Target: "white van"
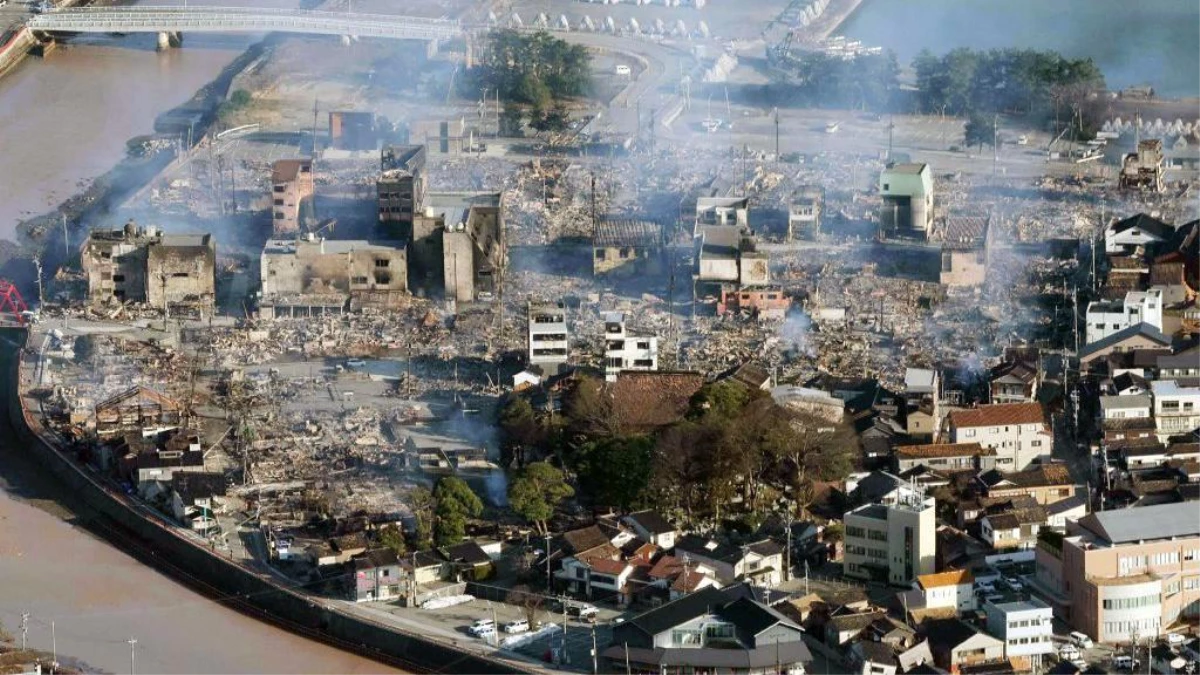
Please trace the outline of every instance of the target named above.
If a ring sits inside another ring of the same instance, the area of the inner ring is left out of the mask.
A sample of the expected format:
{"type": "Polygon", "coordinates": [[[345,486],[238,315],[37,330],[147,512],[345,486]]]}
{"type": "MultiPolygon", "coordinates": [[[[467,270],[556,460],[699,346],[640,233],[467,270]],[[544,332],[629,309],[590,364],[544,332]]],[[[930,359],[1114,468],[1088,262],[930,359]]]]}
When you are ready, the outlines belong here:
{"type": "Polygon", "coordinates": [[[1089,649],[1093,647],[1093,641],[1084,633],[1076,631],[1069,634],[1069,638],[1071,641],[1082,649],[1089,649]]]}
{"type": "Polygon", "coordinates": [[[509,634],[517,634],[527,632],[530,628],[529,622],[525,619],[516,619],[504,625],[504,631],[509,634]]]}
{"type": "Polygon", "coordinates": [[[620,64],[615,66],[615,73],[619,76],[627,76],[631,75],[631,70],[630,66],[624,64],[620,64]]]}
{"type": "Polygon", "coordinates": [[[490,619],[478,619],[468,629],[469,633],[474,636],[480,637],[494,634],[496,631],[494,620],[490,619]]]}
{"type": "Polygon", "coordinates": [[[1133,670],[1139,665],[1139,661],[1127,655],[1120,655],[1115,657],[1114,655],[1112,663],[1113,667],[1120,670],[1133,670]]]}

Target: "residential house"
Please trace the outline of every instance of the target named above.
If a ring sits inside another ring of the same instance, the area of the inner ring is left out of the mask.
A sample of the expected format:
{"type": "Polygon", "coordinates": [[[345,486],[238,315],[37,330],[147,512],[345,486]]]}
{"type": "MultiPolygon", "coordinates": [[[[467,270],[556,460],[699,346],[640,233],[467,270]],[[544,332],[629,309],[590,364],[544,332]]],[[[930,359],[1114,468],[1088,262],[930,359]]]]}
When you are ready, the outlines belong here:
{"type": "Polygon", "coordinates": [[[836,648],[851,642],[862,634],[876,621],[886,617],[886,612],[878,609],[858,612],[839,612],[834,614],[825,625],[825,633],[824,640],[826,645],[836,648]]]}
{"type": "Polygon", "coordinates": [[[915,438],[932,438],[938,431],[942,415],[940,406],[941,392],[941,379],[938,370],[914,368],[907,368],[905,372],[905,388],[902,397],[905,403],[905,430],[908,435],[915,438]]]}
{"type": "Polygon", "coordinates": [[[1162,380],[1153,382],[1151,388],[1154,401],[1154,416],[1158,440],[1165,443],[1172,436],[1189,434],[1200,428],[1200,386],[1181,386],[1177,380],[1162,380]]]}
{"type": "Polygon", "coordinates": [[[963,667],[996,663],[1004,660],[1004,642],[977,630],[959,619],[933,619],[922,624],[921,629],[929,641],[936,665],[952,672],[959,672],[963,667]]]}
{"type": "Polygon", "coordinates": [[[1163,327],[1163,310],[1164,304],[1162,287],[1154,287],[1144,291],[1128,291],[1122,301],[1096,300],[1087,305],[1085,322],[1086,344],[1091,344],[1141,323],[1146,323],[1161,331],[1163,327]]]}
{"type": "Polygon", "coordinates": [[[760,319],[783,320],[792,303],[789,295],[785,294],[781,286],[775,285],[756,287],[740,287],[726,284],[721,287],[719,300],[717,306],[717,315],[739,314],[744,312],[760,319]]]}
{"type": "Polygon", "coordinates": [[[1200,378],[1200,352],[1195,347],[1175,354],[1161,354],[1156,357],[1155,367],[1157,379],[1200,378]]]}
{"type": "Polygon", "coordinates": [[[674,549],[676,538],[679,534],[678,529],[656,511],[646,510],[629,514],[622,519],[624,523],[630,526],[638,536],[664,550],[674,549]]]}
{"type": "Polygon", "coordinates": [[[644,673],[660,673],[668,669],[683,671],[718,671],[736,674],[761,673],[769,669],[790,675],[801,675],[812,658],[804,642],[802,629],[777,611],[748,597],[736,597],[730,591],[705,588],[634,617],[614,626],[610,646],[601,653],[610,670],[644,673]]]}
{"type": "Polygon", "coordinates": [[[213,513],[223,501],[229,483],[223,473],[197,472],[177,472],[171,476],[171,511],[175,518],[182,523],[202,532],[217,526],[213,517],[213,513]]]}
{"type": "Polygon", "coordinates": [[[739,366],[724,378],[741,385],[752,391],[758,390],[763,391],[771,391],[773,384],[773,379],[770,372],[761,364],[754,361],[748,361],[739,366]]]}
{"type": "Polygon", "coordinates": [[[683,418],[689,409],[692,398],[706,382],[703,373],[684,371],[655,371],[649,372],[627,371],[619,374],[616,381],[607,386],[612,398],[613,418],[619,421],[623,433],[646,433],[674,423],[683,418]]]}
{"type": "Polygon", "coordinates": [[[1066,528],[1068,522],[1076,521],[1086,515],[1089,511],[1087,499],[1085,495],[1078,494],[1071,497],[1054,502],[1044,507],[1046,515],[1045,528],[1052,528],[1062,531],[1066,528]]]}
{"type": "Polygon", "coordinates": [[[1116,396],[1136,396],[1150,392],[1150,386],[1148,381],[1144,378],[1133,372],[1125,372],[1112,377],[1111,382],[1111,388],[1116,396]]]}
{"type": "Polygon", "coordinates": [[[1046,523],[1047,517],[1044,509],[1039,506],[1025,509],[1017,509],[985,514],[980,521],[981,536],[993,549],[1000,550],[1018,549],[1023,550],[1032,549],[1036,544],[1040,528],[1046,523]]]}
{"type": "Polygon", "coordinates": [[[370,550],[352,559],[355,579],[353,600],[360,602],[385,601],[399,596],[402,592],[401,570],[399,559],[394,551],[383,548],[370,550]]]}
{"type": "Polygon", "coordinates": [[[625,275],[646,274],[650,275],[660,273],[663,268],[663,227],[657,223],[637,220],[616,220],[604,219],[596,223],[593,235],[592,254],[594,275],[610,274],[625,275]]]}
{"type": "Polygon", "coordinates": [[[716,578],[715,570],[704,564],[691,561],[688,556],[677,557],[670,555],[664,555],[657,560],[647,574],[651,586],[660,589],[667,589],[668,600],[673,600],[708,587],[722,588],[723,584],[716,578]]]}
{"type": "Polygon", "coordinates": [[[1067,465],[1059,463],[1038,465],[1024,471],[1012,473],[1006,473],[995,470],[980,474],[977,478],[977,482],[984,495],[994,499],[1013,498],[1025,495],[1031,496],[1038,505],[1046,506],[1075,495],[1076,487],[1067,465]]]}
{"type": "Polygon", "coordinates": [[[952,443],[976,443],[996,451],[996,467],[1003,470],[1016,471],[1023,470],[1039,459],[1049,459],[1052,451],[1053,437],[1045,421],[1045,411],[1040,403],[989,404],[971,409],[955,410],[950,413],[950,432],[952,443]]]}
{"type": "Polygon", "coordinates": [[[1040,384],[1040,374],[1036,361],[1012,360],[1001,363],[989,371],[990,404],[1024,403],[1037,401],[1038,388],[1040,384]]]}
{"type": "Polygon", "coordinates": [[[603,314],[605,348],[604,357],[606,381],[614,383],[620,373],[626,371],[656,371],[658,367],[658,337],[651,333],[629,330],[626,325],[626,315],[622,312],[607,312],[603,314]]]}
{"type": "Polygon", "coordinates": [[[116,451],[120,457],[121,473],[130,477],[140,486],[151,481],[171,482],[175,473],[206,471],[204,456],[198,434],[186,431],[169,431],[149,436],[130,433],[126,435],[116,451]]]}
{"type": "Polygon", "coordinates": [[[769,270],[769,256],[765,251],[758,251],[754,238],[737,226],[708,226],[701,228],[696,242],[697,246],[695,280],[703,283],[729,284],[733,287],[750,287],[767,285],[770,281],[769,270]]]}
{"type": "Polygon", "coordinates": [[[934,191],[931,167],[922,163],[889,163],[880,174],[879,184],[882,201],[880,211],[880,218],[883,229],[887,232],[907,236],[927,237],[932,233],[934,224],[934,191]]]}
{"type": "Polygon", "coordinates": [[[865,640],[859,640],[850,645],[846,659],[851,669],[849,672],[864,675],[895,675],[902,672],[898,656],[892,648],[884,643],[865,640]]]}
{"type": "Polygon", "coordinates": [[[985,448],[976,442],[966,443],[920,445],[901,446],[896,448],[893,457],[893,468],[899,473],[907,472],[919,466],[925,466],[931,469],[946,471],[985,471],[995,467],[996,452],[994,448],[985,448]]]}
{"type": "Polygon", "coordinates": [[[571,592],[585,597],[590,600],[597,599],[613,601],[622,606],[629,604],[632,599],[632,590],[627,584],[635,568],[629,561],[605,557],[601,555],[585,555],[565,558],[561,571],[555,576],[566,582],[571,592]]]}
{"type": "Polygon", "coordinates": [[[928,609],[950,608],[959,613],[976,611],[977,605],[974,590],[974,577],[970,571],[959,569],[918,576],[913,586],[923,594],[923,608],[928,609]]]}
{"type": "Polygon", "coordinates": [[[1171,339],[1152,325],[1143,322],[1129,327],[1084,346],[1080,351],[1079,359],[1081,368],[1088,371],[1097,364],[1101,364],[1110,354],[1145,349],[1162,349],[1171,347],[1171,339]]]}
{"type": "Polygon", "coordinates": [[[696,204],[694,236],[700,236],[704,228],[711,227],[733,227],[742,232],[749,232],[751,228],[749,216],[749,199],[745,197],[725,197],[712,196],[698,198],[696,204]]]}
{"type": "Polygon", "coordinates": [[[479,544],[473,541],[467,541],[451,546],[442,548],[440,552],[449,565],[450,574],[453,578],[465,581],[482,581],[492,576],[495,570],[495,566],[491,557],[479,544]]]}
{"type": "Polygon", "coordinates": [[[987,629],[991,635],[1004,642],[1004,657],[1016,662],[1021,670],[1035,669],[1040,663],[1041,657],[1054,652],[1052,607],[1035,598],[1025,600],[994,603],[989,602],[984,605],[987,629]]]}
{"type": "Polygon", "coordinates": [[[725,544],[697,535],[685,535],[677,540],[674,554],[678,559],[686,555],[690,561],[701,564],[713,570],[718,580],[727,585],[739,580],[751,580],[757,585],[778,586],[783,580],[783,547],[768,539],[740,546],[725,544]]]}
{"type": "Polygon", "coordinates": [[[787,235],[789,239],[805,237],[813,237],[820,232],[821,216],[824,200],[824,188],[816,185],[803,185],[798,187],[793,194],[788,206],[788,230],[787,235]]]}
{"type": "Polygon", "coordinates": [[[1105,252],[1109,255],[1133,255],[1137,250],[1166,241],[1174,235],[1175,227],[1143,212],[1136,215],[1120,220],[1115,220],[1106,227],[1104,235],[1105,243],[1105,252]]]}
{"type": "Polygon", "coordinates": [[[990,216],[955,216],[947,217],[945,224],[945,230],[941,246],[941,264],[940,281],[941,285],[954,288],[975,287],[981,286],[985,282],[990,262],[989,258],[991,242],[990,216]]]}

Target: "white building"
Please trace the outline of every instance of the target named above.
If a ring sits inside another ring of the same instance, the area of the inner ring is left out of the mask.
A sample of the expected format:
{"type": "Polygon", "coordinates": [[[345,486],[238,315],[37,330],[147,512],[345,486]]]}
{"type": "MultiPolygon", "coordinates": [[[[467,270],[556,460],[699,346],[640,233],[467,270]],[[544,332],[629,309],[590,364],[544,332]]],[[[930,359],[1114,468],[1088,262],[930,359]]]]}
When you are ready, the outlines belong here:
{"type": "Polygon", "coordinates": [[[1088,304],[1086,315],[1086,343],[1090,344],[1128,328],[1144,322],[1162,331],[1163,287],[1155,286],[1146,291],[1129,291],[1122,301],[1094,301],[1088,304]]]}
{"type": "Polygon", "coordinates": [[[1102,417],[1103,421],[1133,419],[1150,419],[1153,406],[1153,400],[1151,396],[1146,394],[1137,395],[1113,396],[1103,396],[1099,397],[1102,417]]]}
{"type": "Polygon", "coordinates": [[[1166,442],[1170,436],[1192,433],[1200,426],[1200,387],[1182,387],[1174,379],[1151,382],[1154,405],[1154,415],[1157,435],[1160,442],[1166,442]]]}
{"type": "Polygon", "coordinates": [[[701,197],[697,198],[694,236],[699,236],[702,228],[708,226],[736,226],[741,233],[750,231],[749,214],[749,200],[745,197],[701,197]]]}
{"type": "Polygon", "coordinates": [[[1040,403],[1013,403],[980,406],[972,409],[956,410],[950,413],[950,430],[952,443],[976,443],[996,451],[996,468],[1007,472],[1020,471],[1027,468],[1037,459],[1049,460],[1051,456],[1053,437],[1047,426],[1043,409],[1040,403]]]}
{"type": "Polygon", "coordinates": [[[1028,600],[997,603],[985,603],[984,608],[987,618],[987,629],[990,634],[1002,640],[1005,645],[1005,658],[1011,659],[1018,658],[1040,659],[1042,655],[1049,654],[1054,651],[1053,643],[1052,608],[1034,597],[1028,600]]]}
{"type": "Polygon", "coordinates": [[[1129,218],[1113,222],[1105,229],[1105,252],[1110,255],[1130,255],[1140,247],[1144,247],[1149,244],[1162,242],[1169,238],[1174,232],[1173,226],[1146,214],[1138,214],[1129,218]]]}
{"type": "Polygon", "coordinates": [[[958,612],[973,612],[978,608],[974,589],[974,578],[970,570],[950,570],[943,572],[918,576],[914,586],[924,594],[924,609],[953,608],[958,612]]]}
{"type": "Polygon", "coordinates": [[[883,581],[898,585],[910,585],[917,576],[934,573],[936,536],[935,499],[924,496],[923,491],[901,486],[883,497],[880,503],[867,504],[845,513],[845,575],[858,578],[883,581]]]}
{"type": "Polygon", "coordinates": [[[657,336],[646,333],[638,333],[627,329],[623,312],[611,312],[604,315],[605,337],[605,373],[607,382],[615,382],[619,373],[626,370],[653,371],[658,370],[658,347],[657,336]]]}
{"type": "Polygon", "coordinates": [[[556,374],[560,366],[567,362],[569,354],[569,335],[566,317],[566,310],[562,303],[546,303],[540,304],[530,303],[528,307],[528,363],[532,366],[540,366],[546,375],[556,374]]]}

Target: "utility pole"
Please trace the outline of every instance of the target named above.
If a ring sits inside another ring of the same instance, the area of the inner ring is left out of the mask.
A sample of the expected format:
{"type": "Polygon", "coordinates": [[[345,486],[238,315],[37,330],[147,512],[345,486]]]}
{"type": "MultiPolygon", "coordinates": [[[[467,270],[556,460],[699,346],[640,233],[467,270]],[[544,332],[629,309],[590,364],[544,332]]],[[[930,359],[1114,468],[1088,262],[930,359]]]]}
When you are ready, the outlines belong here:
{"type": "Polygon", "coordinates": [[[775,146],[775,158],[776,162],[780,161],[780,124],[778,107],[774,107],[775,146]]]}
{"type": "Polygon", "coordinates": [[[888,127],[888,141],[887,162],[892,162],[893,142],[893,132],[895,127],[894,122],[894,118],[890,117],[888,127]]]}
{"type": "Polygon", "coordinates": [[[591,630],[591,635],[592,645],[591,649],[592,665],[592,671],[593,675],[598,674],[597,651],[597,642],[595,625],[593,623],[591,630]]]}
{"type": "Polygon", "coordinates": [[[130,653],[131,661],[131,675],[136,675],[136,651],[137,639],[132,638],[127,641],[131,649],[130,653]]]}
{"type": "Polygon", "coordinates": [[[33,261],[35,265],[37,277],[39,311],[44,303],[43,284],[43,269],[41,261],[39,257],[34,257],[33,261]]]}
{"type": "Polygon", "coordinates": [[[21,645],[22,651],[25,651],[27,647],[27,639],[28,621],[30,614],[26,612],[21,614],[21,645]]]}
{"type": "Polygon", "coordinates": [[[657,109],[653,107],[650,112],[649,128],[650,136],[650,150],[653,155],[655,150],[656,134],[656,115],[657,109]]]}
{"type": "Polygon", "coordinates": [[[790,580],[791,570],[791,553],[792,547],[791,543],[793,518],[790,506],[788,516],[786,531],[786,540],[785,557],[786,561],[784,571],[784,581],[790,580]]]}
{"type": "Polygon", "coordinates": [[[998,114],[994,114],[993,125],[993,178],[995,178],[997,174],[998,154],[998,114]]]}
{"type": "Polygon", "coordinates": [[[55,623],[52,619],[51,623],[52,635],[52,666],[57,670],[57,659],[56,636],[56,632],[55,623]]]}
{"type": "Polygon", "coordinates": [[[596,195],[596,178],[594,172],[590,172],[590,184],[591,192],[590,197],[591,215],[593,239],[595,240],[597,233],[596,195]]]}
{"type": "Polygon", "coordinates": [[[67,221],[65,212],[60,213],[63,232],[64,242],[64,251],[66,258],[64,264],[70,260],[70,251],[69,234],[67,226],[67,221]]]}
{"type": "Polygon", "coordinates": [[[551,563],[550,544],[552,536],[549,532],[545,535],[546,545],[545,550],[546,564],[547,594],[553,593],[551,575],[551,563]]]}
{"type": "Polygon", "coordinates": [[[318,119],[318,107],[319,99],[314,98],[313,115],[312,142],[311,155],[311,159],[315,162],[317,150],[317,139],[316,139],[318,119]]]}

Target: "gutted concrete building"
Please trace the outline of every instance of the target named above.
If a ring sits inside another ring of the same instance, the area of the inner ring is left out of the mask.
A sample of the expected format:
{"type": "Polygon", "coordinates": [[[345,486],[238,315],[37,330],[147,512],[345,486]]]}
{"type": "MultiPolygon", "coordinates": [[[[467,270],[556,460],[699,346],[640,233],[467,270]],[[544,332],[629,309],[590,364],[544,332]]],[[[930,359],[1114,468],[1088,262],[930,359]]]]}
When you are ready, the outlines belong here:
{"type": "Polygon", "coordinates": [[[814,185],[805,185],[797,188],[789,203],[788,232],[788,238],[812,237],[820,232],[821,216],[824,199],[824,188],[814,185]]]}
{"type": "Polygon", "coordinates": [[[270,240],[261,255],[261,297],[259,303],[260,315],[264,318],[317,315],[356,310],[365,307],[394,307],[407,296],[407,266],[406,249],[401,242],[354,240],[326,240],[311,235],[300,240],[270,240]]]}
{"type": "Polygon", "coordinates": [[[210,234],[166,234],[156,227],[140,228],[132,220],[121,229],[92,231],[81,251],[81,263],[88,280],[89,301],[94,306],[118,302],[146,303],[155,308],[203,315],[211,310],[215,301],[215,243],[210,234]]]}
{"type": "Polygon", "coordinates": [[[378,219],[386,235],[400,241],[407,241],[412,238],[414,217],[420,213],[425,196],[425,180],[426,148],[422,145],[386,146],[381,153],[381,175],[377,182],[378,208],[378,219]]]}
{"type": "Polygon", "coordinates": [[[597,275],[609,273],[628,275],[641,274],[654,274],[663,271],[663,234],[661,225],[647,221],[621,219],[601,220],[596,224],[593,239],[593,272],[597,275]]]}
{"type": "Polygon", "coordinates": [[[312,198],[314,193],[313,167],[311,159],[288,159],[276,161],[273,166],[271,179],[272,187],[272,212],[273,232],[276,236],[294,234],[300,231],[302,224],[302,209],[304,201],[312,198]]]}
{"type": "Polygon", "coordinates": [[[922,163],[892,163],[881,172],[879,186],[882,199],[880,218],[883,231],[889,235],[925,238],[933,231],[934,216],[933,179],[929,165],[922,163]]]}
{"type": "Polygon", "coordinates": [[[442,294],[446,299],[462,302],[491,299],[498,287],[498,281],[507,260],[503,239],[503,217],[500,194],[489,192],[447,192],[429,194],[423,212],[414,219],[412,236],[409,247],[410,285],[421,292],[432,295],[442,294]]]}
{"type": "Polygon", "coordinates": [[[985,284],[990,257],[990,218],[986,216],[953,216],[946,219],[944,236],[941,248],[941,259],[940,282],[943,286],[954,287],[976,287],[985,284]]]}
{"type": "Polygon", "coordinates": [[[565,307],[561,302],[553,303],[539,303],[529,302],[528,307],[528,365],[538,367],[547,375],[557,374],[567,362],[569,355],[569,335],[565,307]]]}
{"type": "Polygon", "coordinates": [[[698,197],[696,209],[694,236],[699,236],[703,228],[713,226],[735,226],[741,231],[750,231],[749,210],[749,199],[745,197],[713,197],[698,197]]]}
{"type": "Polygon", "coordinates": [[[329,116],[329,130],[331,147],[338,150],[355,151],[370,151],[376,149],[378,142],[375,117],[374,112],[352,111],[330,111],[329,116]]]}
{"type": "Polygon", "coordinates": [[[1121,172],[1119,176],[1119,188],[1126,190],[1161,192],[1165,189],[1163,178],[1163,167],[1164,153],[1161,139],[1149,139],[1139,141],[1136,152],[1127,154],[1123,158],[1121,172]]]}

